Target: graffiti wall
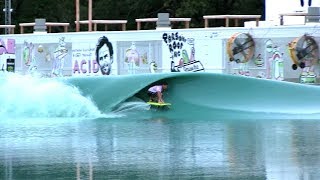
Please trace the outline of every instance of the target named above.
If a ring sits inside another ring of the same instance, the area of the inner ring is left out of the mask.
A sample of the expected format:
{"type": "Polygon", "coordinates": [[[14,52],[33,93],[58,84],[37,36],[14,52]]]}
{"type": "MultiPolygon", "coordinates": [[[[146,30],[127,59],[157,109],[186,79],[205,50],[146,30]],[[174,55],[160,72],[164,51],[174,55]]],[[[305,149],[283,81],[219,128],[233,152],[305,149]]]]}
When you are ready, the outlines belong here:
{"type": "Polygon", "coordinates": [[[144,31],[121,32],[67,33],[58,33],[42,35],[37,34],[9,35],[0,35],[0,66],[2,71],[12,71],[27,74],[36,74],[47,77],[72,76],[126,75],[131,74],[172,72],[201,72],[224,73],[276,80],[292,80],[304,83],[315,83],[319,73],[319,55],[318,46],[320,34],[307,27],[289,27],[269,30],[271,28],[221,28],[156,30],[144,31]]]}
{"type": "Polygon", "coordinates": [[[155,73],[162,72],[163,68],[162,63],[162,50],[161,41],[160,40],[156,41],[118,41],[117,44],[118,69],[120,75],[125,74],[132,74],[151,73],[155,73]]]}
{"type": "MultiPolygon", "coordinates": [[[[316,46],[312,46],[308,41],[303,42],[291,53],[292,48],[290,44],[301,37],[305,37],[303,35],[299,37],[283,38],[252,38],[252,45],[250,48],[246,39],[235,43],[235,47],[231,50],[233,54],[231,55],[240,59],[239,61],[235,60],[230,60],[230,56],[227,52],[228,48],[225,49],[227,56],[225,60],[227,68],[225,72],[231,74],[248,76],[276,80],[292,80],[296,78],[299,81],[303,83],[314,83],[319,73],[319,53],[316,46]],[[303,53],[303,57],[297,59],[296,55],[303,53]],[[253,54],[246,60],[243,60],[251,53],[253,54]],[[300,67],[299,62],[304,65],[300,67]],[[294,66],[299,66],[295,68],[294,66]]],[[[312,37],[314,40],[319,42],[319,38],[312,37]]],[[[230,38],[224,41],[227,43],[230,38]]]]}
{"type": "Polygon", "coordinates": [[[20,73],[27,74],[39,74],[39,73],[43,76],[54,77],[59,76],[70,75],[71,59],[71,46],[72,46],[71,42],[66,42],[64,35],[55,39],[56,42],[49,43],[44,43],[27,38],[22,39],[22,43],[16,45],[16,63],[15,61],[16,68],[20,73]]]}

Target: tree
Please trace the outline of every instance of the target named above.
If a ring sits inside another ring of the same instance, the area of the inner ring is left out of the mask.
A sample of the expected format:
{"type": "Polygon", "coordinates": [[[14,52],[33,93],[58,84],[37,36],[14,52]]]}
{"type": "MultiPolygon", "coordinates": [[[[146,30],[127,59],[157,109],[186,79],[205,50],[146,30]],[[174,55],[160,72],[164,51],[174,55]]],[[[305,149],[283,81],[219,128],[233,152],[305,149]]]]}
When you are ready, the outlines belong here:
{"type": "MultiPolygon", "coordinates": [[[[111,0],[93,0],[93,19],[124,19],[128,20],[127,29],[129,30],[136,29],[136,24],[135,19],[138,18],[157,17],[158,12],[169,12],[171,17],[188,17],[192,18],[190,26],[193,27],[204,27],[203,15],[232,14],[259,14],[263,15],[264,11],[264,0],[196,0],[198,1],[190,0],[137,0],[123,0],[119,1],[111,0]]],[[[34,22],[34,18],[44,18],[48,21],[59,22],[69,22],[71,26],[68,31],[75,31],[75,4],[74,0],[12,0],[12,7],[13,11],[12,16],[12,23],[18,26],[19,23],[28,22],[34,22]]],[[[88,19],[88,0],[80,0],[80,19],[84,20],[88,19]]],[[[143,28],[155,28],[155,23],[145,23],[143,28]]],[[[214,26],[220,26],[224,25],[224,22],[218,20],[212,22],[214,26]]],[[[2,24],[4,24],[4,14],[0,14],[0,18],[2,19],[2,24]]],[[[173,26],[177,28],[183,27],[183,23],[178,25],[173,26]]],[[[87,27],[84,26],[80,28],[84,31],[87,27]]],[[[56,31],[62,31],[57,26],[56,31]]],[[[115,29],[119,29],[116,27],[110,27],[115,29]]],[[[17,33],[20,28],[16,28],[17,33]]]]}

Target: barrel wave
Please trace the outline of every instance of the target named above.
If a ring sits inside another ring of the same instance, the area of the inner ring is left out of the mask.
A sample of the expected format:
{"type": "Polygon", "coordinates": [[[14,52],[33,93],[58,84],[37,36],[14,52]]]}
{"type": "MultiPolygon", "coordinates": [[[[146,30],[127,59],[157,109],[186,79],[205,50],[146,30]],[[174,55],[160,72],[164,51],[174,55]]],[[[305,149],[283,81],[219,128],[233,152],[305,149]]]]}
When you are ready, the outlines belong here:
{"type": "Polygon", "coordinates": [[[232,75],[208,73],[202,72],[200,73],[172,73],[150,74],[111,76],[87,77],[72,77],[62,80],[67,84],[77,87],[84,96],[89,98],[95,103],[99,110],[106,113],[114,111],[124,103],[130,103],[136,105],[142,105],[138,103],[134,104],[134,101],[143,103],[148,100],[146,94],[147,88],[158,82],[165,81],[169,84],[168,89],[164,94],[165,101],[172,103],[170,110],[166,111],[152,111],[155,113],[170,116],[185,118],[192,116],[194,118],[198,117],[199,119],[211,117],[218,118],[232,118],[236,119],[243,118],[294,118],[320,118],[320,107],[319,103],[320,97],[320,87],[313,85],[307,85],[288,82],[284,82],[232,75]]]}

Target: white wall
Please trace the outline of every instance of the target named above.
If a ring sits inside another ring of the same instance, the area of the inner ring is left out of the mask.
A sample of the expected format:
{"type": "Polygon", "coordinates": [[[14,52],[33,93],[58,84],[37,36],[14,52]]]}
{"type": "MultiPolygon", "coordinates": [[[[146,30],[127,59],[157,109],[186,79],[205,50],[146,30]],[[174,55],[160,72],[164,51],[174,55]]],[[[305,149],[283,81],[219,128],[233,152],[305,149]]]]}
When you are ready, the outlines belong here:
{"type": "MultiPolygon", "coordinates": [[[[180,54],[173,59],[176,66],[182,58],[182,50],[184,50],[191,60],[190,54],[193,46],[195,49],[195,60],[200,61],[203,65],[206,72],[225,73],[239,73],[242,67],[237,64],[230,65],[228,55],[226,51],[226,45],[229,38],[236,33],[247,33],[252,36],[256,44],[254,57],[247,65],[246,70],[250,71],[252,76],[257,76],[258,73],[268,71],[267,61],[270,61],[271,54],[265,52],[265,43],[269,38],[274,42],[274,46],[282,53],[282,58],[284,62],[284,74],[285,78],[298,78],[301,72],[301,68],[295,71],[291,69],[292,62],[288,53],[288,43],[298,37],[308,34],[312,35],[318,41],[320,34],[317,27],[309,26],[278,26],[274,27],[258,27],[246,28],[242,27],[216,28],[182,29],[130,31],[83,32],[38,34],[23,34],[1,35],[0,40],[5,42],[9,39],[15,40],[15,56],[10,56],[16,58],[16,71],[24,73],[29,73],[30,66],[27,66],[25,62],[25,42],[32,43],[34,46],[33,52],[34,60],[38,70],[42,73],[50,74],[53,68],[54,56],[54,52],[58,45],[61,37],[65,38],[66,47],[68,51],[64,61],[64,75],[99,75],[99,72],[95,73],[92,63],[95,58],[95,48],[100,37],[106,36],[113,45],[114,57],[114,61],[112,65],[112,71],[111,75],[118,75],[134,73],[149,73],[149,64],[153,59],[158,65],[158,72],[170,72],[171,66],[171,54],[169,48],[170,43],[165,43],[162,36],[166,33],[168,35],[177,34],[186,40],[183,44],[183,48],[179,49],[180,54]],[[139,65],[135,66],[133,70],[129,70],[126,60],[126,54],[134,42],[139,56],[139,65]],[[74,74],[74,62],[85,61],[82,68],[86,68],[86,73],[78,71],[74,74]],[[265,62],[262,66],[255,65],[254,59],[260,54],[265,62]],[[39,46],[43,46],[44,52],[39,51],[39,46]],[[81,52],[81,55],[77,56],[77,52],[81,52]]],[[[7,56],[4,54],[0,54],[0,65],[4,64],[7,56]]]]}

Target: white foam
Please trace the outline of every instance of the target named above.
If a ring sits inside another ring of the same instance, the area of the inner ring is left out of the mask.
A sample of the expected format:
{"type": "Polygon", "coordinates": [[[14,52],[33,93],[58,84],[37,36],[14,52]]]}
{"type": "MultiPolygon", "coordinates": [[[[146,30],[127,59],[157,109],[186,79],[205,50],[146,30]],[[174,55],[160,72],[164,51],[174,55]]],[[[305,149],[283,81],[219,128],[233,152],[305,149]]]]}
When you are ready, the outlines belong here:
{"type": "Polygon", "coordinates": [[[42,78],[9,73],[7,73],[0,77],[0,99],[1,101],[0,116],[15,117],[91,117],[111,117],[108,115],[101,113],[95,104],[88,98],[83,96],[79,90],[75,87],[71,86],[59,81],[58,79],[48,78],[42,78]]]}

